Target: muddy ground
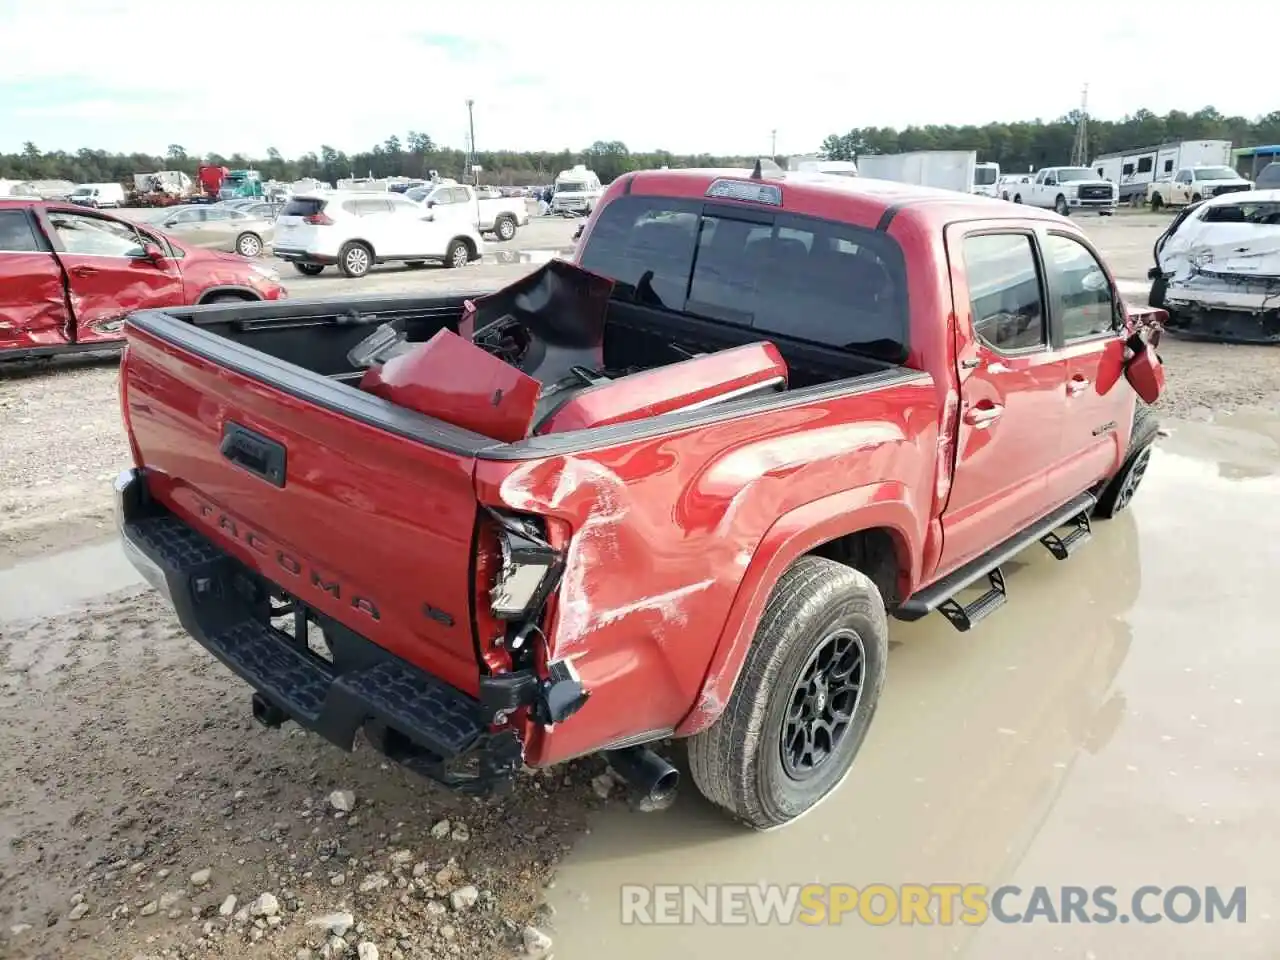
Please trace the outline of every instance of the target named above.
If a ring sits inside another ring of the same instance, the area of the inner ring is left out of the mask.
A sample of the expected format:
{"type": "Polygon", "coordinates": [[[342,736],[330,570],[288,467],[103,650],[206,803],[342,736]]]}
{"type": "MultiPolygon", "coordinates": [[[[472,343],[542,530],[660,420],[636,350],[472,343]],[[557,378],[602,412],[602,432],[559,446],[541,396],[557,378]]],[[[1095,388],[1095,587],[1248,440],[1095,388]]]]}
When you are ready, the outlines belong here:
{"type": "MultiPolygon", "coordinates": [[[[513,797],[487,801],[459,799],[387,764],[367,748],[348,756],[293,727],[265,732],[250,720],[247,689],[185,637],[155,595],[131,588],[52,618],[0,623],[0,833],[0,958],[325,957],[461,958],[547,954],[556,920],[540,905],[560,859],[584,829],[592,808],[619,800],[596,760],[521,778],[513,797]]],[[[0,569],[111,536],[109,478],[130,459],[117,410],[115,365],[82,363],[0,376],[0,569]]],[[[1242,407],[1280,410],[1280,350],[1170,341],[1163,349],[1169,389],[1160,405],[1165,418],[1203,421],[1242,407]]]]}

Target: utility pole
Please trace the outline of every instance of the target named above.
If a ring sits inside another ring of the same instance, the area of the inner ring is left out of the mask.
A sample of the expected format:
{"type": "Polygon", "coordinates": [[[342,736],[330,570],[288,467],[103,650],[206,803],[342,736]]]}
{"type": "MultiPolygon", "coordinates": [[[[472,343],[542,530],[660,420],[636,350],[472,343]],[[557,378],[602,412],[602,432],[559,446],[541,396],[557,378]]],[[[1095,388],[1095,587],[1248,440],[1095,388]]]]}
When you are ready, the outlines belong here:
{"type": "Polygon", "coordinates": [[[468,165],[468,173],[474,177],[474,172],[472,168],[475,166],[476,158],[476,149],[474,131],[474,100],[469,98],[466,101],[469,117],[469,121],[470,143],[469,142],[470,155],[468,165]]]}
{"type": "Polygon", "coordinates": [[[1073,146],[1071,162],[1072,166],[1084,166],[1089,162],[1088,153],[1088,84],[1084,84],[1079,118],[1073,146]]]}
{"type": "Polygon", "coordinates": [[[773,129],[771,132],[771,158],[776,160],[777,154],[776,148],[777,136],[777,130],[773,129]]]}

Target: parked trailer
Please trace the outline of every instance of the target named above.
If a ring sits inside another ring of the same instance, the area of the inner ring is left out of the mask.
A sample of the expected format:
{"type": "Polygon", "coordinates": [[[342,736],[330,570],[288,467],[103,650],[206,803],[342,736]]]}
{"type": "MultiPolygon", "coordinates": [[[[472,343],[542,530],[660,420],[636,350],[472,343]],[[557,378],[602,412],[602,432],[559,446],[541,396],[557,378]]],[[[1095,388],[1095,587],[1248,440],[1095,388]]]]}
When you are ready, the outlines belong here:
{"type": "Polygon", "coordinates": [[[1117,184],[1119,188],[1119,202],[1139,206],[1145,201],[1149,184],[1158,180],[1173,178],[1179,169],[1202,166],[1230,166],[1232,159],[1232,143],[1226,139],[1171,142],[1155,146],[1107,154],[1094,158],[1093,167],[1099,177],[1117,184]]]}
{"type": "Polygon", "coordinates": [[[859,173],[862,177],[907,183],[967,193],[973,192],[977,158],[976,151],[920,151],[911,153],[861,155],[857,159],[859,173]]]}

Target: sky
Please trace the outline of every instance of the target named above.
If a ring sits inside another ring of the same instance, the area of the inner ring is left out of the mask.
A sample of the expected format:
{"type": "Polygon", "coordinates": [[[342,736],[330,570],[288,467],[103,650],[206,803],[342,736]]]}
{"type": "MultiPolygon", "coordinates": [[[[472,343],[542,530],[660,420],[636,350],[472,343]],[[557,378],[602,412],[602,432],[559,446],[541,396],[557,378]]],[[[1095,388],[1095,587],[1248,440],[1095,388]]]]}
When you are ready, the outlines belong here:
{"type": "MultiPolygon", "coordinates": [[[[45,150],[84,148],[161,154],[173,143],[192,153],[264,155],[269,146],[290,157],[328,144],[350,153],[419,129],[442,145],[465,147],[468,99],[473,99],[477,149],[578,150],[597,140],[622,140],[630,149],[746,155],[776,153],[813,152],[827,135],[859,127],[1055,118],[1078,107],[1087,83],[1090,115],[1117,119],[1144,106],[1159,113],[1213,105],[1225,114],[1260,115],[1280,108],[1272,59],[1215,45],[1198,54],[1194,37],[1152,44],[1152,22],[1163,22],[1156,35],[1174,37],[1173,24],[1215,23],[1201,0],[1127,5],[990,0],[984,3],[726,0],[654,0],[532,5],[501,0],[463,5],[464,16],[403,0],[223,3],[188,0],[0,0],[0,151],[16,151],[28,140],[45,150]]],[[[1251,36],[1271,36],[1280,25],[1280,3],[1253,0],[1233,6],[1231,34],[1249,18],[1251,36]]]]}

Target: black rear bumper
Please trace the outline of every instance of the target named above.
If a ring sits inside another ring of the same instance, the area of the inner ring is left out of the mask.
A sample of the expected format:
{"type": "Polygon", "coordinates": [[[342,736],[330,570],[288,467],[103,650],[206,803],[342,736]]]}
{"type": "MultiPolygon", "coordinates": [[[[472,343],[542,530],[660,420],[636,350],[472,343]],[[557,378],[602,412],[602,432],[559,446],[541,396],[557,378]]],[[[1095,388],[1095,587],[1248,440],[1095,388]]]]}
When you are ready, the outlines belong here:
{"type": "MultiPolygon", "coordinates": [[[[120,474],[115,483],[117,525],[125,553],[144,578],[170,601],[181,623],[194,639],[255,690],[254,714],[270,726],[289,718],[347,751],[353,750],[357,731],[363,729],[371,743],[389,757],[455,790],[485,794],[508,786],[524,760],[522,746],[513,731],[489,732],[495,711],[333,621],[313,613],[302,612],[301,629],[294,637],[270,623],[282,613],[272,602],[289,596],[236,560],[169,511],[148,498],[143,475],[135,469],[120,474]],[[316,655],[304,642],[307,615],[322,627],[333,660],[316,655]]],[[[291,613],[297,621],[301,608],[295,599],[291,613]]]]}

